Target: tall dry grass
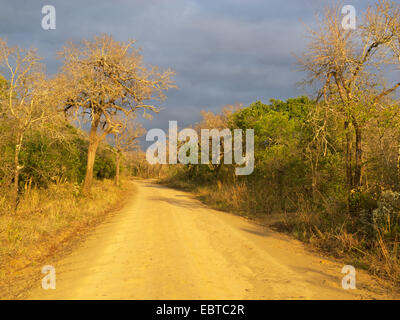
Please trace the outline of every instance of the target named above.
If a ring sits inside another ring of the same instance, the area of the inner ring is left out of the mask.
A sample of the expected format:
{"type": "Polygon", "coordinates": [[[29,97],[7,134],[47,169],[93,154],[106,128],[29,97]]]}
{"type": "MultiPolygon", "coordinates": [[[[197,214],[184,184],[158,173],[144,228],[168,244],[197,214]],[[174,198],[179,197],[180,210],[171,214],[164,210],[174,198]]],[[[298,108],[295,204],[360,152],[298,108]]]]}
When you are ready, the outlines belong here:
{"type": "Polygon", "coordinates": [[[295,212],[282,214],[282,220],[273,225],[279,230],[290,233],[297,238],[318,248],[324,252],[337,258],[341,258],[347,263],[366,270],[373,274],[390,281],[393,289],[399,290],[400,284],[400,260],[398,234],[398,224],[391,229],[390,223],[390,218],[399,214],[399,212],[393,211],[388,214],[383,224],[376,220],[377,210],[363,214],[370,216],[370,221],[366,221],[365,217],[350,214],[338,206],[332,205],[326,208],[322,211],[318,211],[311,206],[307,205],[301,206],[299,210],[295,212]]]}
{"type": "Polygon", "coordinates": [[[24,273],[28,276],[30,268],[41,264],[43,260],[59,252],[75,238],[106,217],[108,212],[121,206],[128,191],[132,189],[130,183],[126,181],[122,182],[122,187],[116,187],[112,180],[94,181],[92,192],[89,197],[81,196],[79,186],[71,183],[52,184],[46,189],[33,189],[23,195],[20,201],[17,211],[14,213],[8,201],[8,193],[3,191],[0,195],[0,298],[13,298],[19,291],[20,282],[24,280],[24,273]]]}
{"type": "MultiPolygon", "coordinates": [[[[223,183],[219,181],[203,184],[183,179],[178,175],[162,179],[160,182],[169,186],[194,192],[201,201],[210,206],[217,209],[234,213],[256,219],[260,222],[269,226],[278,231],[288,233],[296,238],[317,248],[329,255],[345,260],[346,264],[351,264],[358,268],[363,268],[374,274],[391,281],[393,288],[398,288],[400,284],[400,261],[399,242],[397,236],[399,230],[390,225],[390,219],[385,218],[383,222],[366,222],[363,217],[349,215],[342,202],[332,200],[326,203],[324,208],[318,207],[311,201],[305,199],[299,195],[292,211],[279,211],[279,205],[280,199],[272,192],[268,192],[262,184],[249,184],[243,181],[232,183],[223,183]]],[[[400,212],[393,209],[388,216],[400,216],[400,212]]],[[[365,215],[371,215],[371,211],[365,215]]]]}
{"type": "Polygon", "coordinates": [[[212,183],[197,183],[194,181],[184,180],[178,175],[169,174],[159,179],[159,183],[167,185],[171,187],[185,190],[195,192],[199,199],[209,206],[219,210],[232,212],[243,216],[254,217],[263,217],[267,214],[270,214],[277,205],[273,194],[261,192],[263,185],[262,183],[249,184],[244,181],[238,181],[235,183],[224,183],[220,181],[216,181],[212,183]]]}

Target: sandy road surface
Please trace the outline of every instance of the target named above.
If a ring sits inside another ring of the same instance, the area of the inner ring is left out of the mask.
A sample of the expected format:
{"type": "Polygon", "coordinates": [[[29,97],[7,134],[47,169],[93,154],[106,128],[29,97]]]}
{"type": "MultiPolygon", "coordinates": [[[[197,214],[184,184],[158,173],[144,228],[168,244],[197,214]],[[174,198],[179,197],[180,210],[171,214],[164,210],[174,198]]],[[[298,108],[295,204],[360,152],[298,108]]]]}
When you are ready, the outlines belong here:
{"type": "Polygon", "coordinates": [[[135,181],[139,192],[121,211],[91,232],[86,240],[71,254],[54,265],[57,273],[57,290],[46,290],[40,288],[40,283],[30,292],[29,299],[298,299],[352,299],[385,298],[364,288],[374,282],[364,272],[357,272],[357,290],[345,290],[341,288],[341,269],[343,265],[306,252],[300,243],[287,237],[260,227],[241,217],[209,209],[194,199],[190,194],[156,185],[148,181],[135,181]]]}

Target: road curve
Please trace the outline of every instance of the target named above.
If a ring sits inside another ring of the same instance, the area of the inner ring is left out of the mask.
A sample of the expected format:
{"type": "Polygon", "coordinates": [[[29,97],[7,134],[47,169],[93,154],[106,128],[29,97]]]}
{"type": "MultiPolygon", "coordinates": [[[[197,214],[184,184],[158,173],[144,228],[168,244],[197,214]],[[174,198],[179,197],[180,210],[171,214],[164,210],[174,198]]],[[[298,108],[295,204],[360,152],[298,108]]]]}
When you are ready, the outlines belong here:
{"type": "Polygon", "coordinates": [[[343,264],[307,252],[301,243],[257,225],[244,218],[210,209],[194,199],[190,194],[154,184],[150,181],[134,181],[137,186],[137,193],[122,210],[92,231],[87,238],[76,250],[56,264],[56,290],[43,290],[40,283],[28,294],[27,299],[360,299],[383,298],[365,288],[373,280],[363,272],[357,273],[357,290],[344,290],[341,286],[343,264]]]}

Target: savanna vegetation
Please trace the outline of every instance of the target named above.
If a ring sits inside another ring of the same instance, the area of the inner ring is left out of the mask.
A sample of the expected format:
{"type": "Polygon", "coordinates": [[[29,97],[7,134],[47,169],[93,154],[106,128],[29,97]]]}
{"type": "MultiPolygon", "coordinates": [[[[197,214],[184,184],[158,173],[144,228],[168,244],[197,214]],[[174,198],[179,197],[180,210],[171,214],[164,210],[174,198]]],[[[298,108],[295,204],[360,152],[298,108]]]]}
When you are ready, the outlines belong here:
{"type": "Polygon", "coordinates": [[[235,175],[236,164],[223,164],[223,148],[217,163],[177,165],[149,165],[136,142],[145,131],[137,121],[137,114],[157,113],[156,102],[165,98],[165,92],[173,86],[173,71],[145,65],[134,41],[120,42],[107,35],[102,35],[77,43],[67,43],[58,54],[63,64],[58,73],[49,77],[36,50],[9,46],[5,40],[0,40],[0,297],[13,296],[12,284],[19,271],[47,256],[66,240],[84,227],[100,221],[108,211],[120,204],[129,187],[122,177],[127,175],[158,179],[163,183],[197,192],[203,201],[216,208],[271,222],[273,226],[353,264],[400,284],[400,83],[397,79],[400,65],[400,5],[394,1],[380,0],[366,11],[354,30],[343,30],[340,12],[337,8],[327,9],[316,29],[310,29],[306,53],[298,57],[298,65],[306,75],[303,85],[316,93],[283,101],[272,99],[268,102],[257,101],[247,106],[239,105],[227,106],[218,114],[202,111],[202,121],[194,125],[194,129],[254,129],[255,165],[251,175],[235,175]]]}
{"type": "Polygon", "coordinates": [[[126,155],[137,147],[137,140],[145,131],[135,119],[139,111],[157,112],[157,107],[153,103],[165,97],[164,92],[173,85],[171,78],[173,71],[144,65],[141,54],[135,47],[135,41],[118,42],[108,35],[101,35],[78,43],[67,43],[58,54],[63,64],[57,75],[48,76],[36,50],[9,46],[5,40],[0,39],[0,286],[0,297],[12,297],[18,288],[13,283],[20,270],[29,267],[63,247],[64,242],[89,226],[102,220],[107,212],[119,206],[132,187],[120,177],[120,171],[127,175],[126,155]]]}
{"type": "Polygon", "coordinates": [[[247,106],[226,106],[221,113],[202,112],[203,120],[194,127],[198,130],[208,128],[254,129],[255,142],[255,171],[249,176],[235,176],[235,165],[218,164],[173,166],[155,170],[155,176],[161,176],[163,183],[196,191],[205,202],[217,208],[271,221],[273,225],[338,257],[344,258],[357,267],[362,267],[391,280],[396,284],[400,284],[400,121],[400,84],[398,77],[400,62],[400,5],[396,2],[382,0],[370,7],[358,21],[357,30],[346,30],[342,28],[340,11],[336,8],[328,8],[319,21],[317,29],[309,29],[308,50],[298,58],[299,65],[306,75],[303,85],[314,90],[317,94],[288,99],[283,101],[273,99],[266,103],[257,101],[247,106]]]}

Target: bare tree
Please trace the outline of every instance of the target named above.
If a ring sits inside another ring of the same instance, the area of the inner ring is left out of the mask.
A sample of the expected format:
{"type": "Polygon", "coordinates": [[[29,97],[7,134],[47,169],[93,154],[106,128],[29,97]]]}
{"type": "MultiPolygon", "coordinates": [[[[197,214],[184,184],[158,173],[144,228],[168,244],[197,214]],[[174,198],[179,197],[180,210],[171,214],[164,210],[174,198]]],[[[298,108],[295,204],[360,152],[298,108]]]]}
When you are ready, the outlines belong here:
{"type": "MultiPolygon", "coordinates": [[[[198,123],[196,124],[195,129],[198,133],[200,137],[202,129],[216,129],[221,131],[230,127],[233,114],[242,108],[243,108],[243,104],[237,103],[233,105],[224,105],[220,113],[215,114],[210,111],[201,110],[200,113],[203,119],[198,123]]],[[[222,167],[223,167],[224,151],[225,138],[220,140],[220,152],[218,156],[219,160],[217,164],[210,162],[208,166],[215,172],[217,177],[218,177],[222,167]]],[[[198,166],[189,165],[190,171],[191,173],[198,166]]],[[[209,141],[210,147],[212,144],[212,140],[210,137],[209,141]]],[[[199,141],[199,148],[201,148],[201,145],[199,141]]]]}
{"type": "Polygon", "coordinates": [[[89,143],[86,173],[82,189],[84,194],[89,194],[93,176],[93,167],[97,148],[100,142],[115,131],[119,124],[115,119],[116,115],[122,114],[126,117],[132,117],[138,109],[145,111],[150,110],[156,113],[158,109],[153,105],[148,103],[149,101],[165,99],[165,90],[175,86],[170,78],[175,74],[172,70],[161,71],[156,67],[145,67],[139,50],[134,48],[135,41],[121,42],[115,41],[110,35],[100,35],[91,40],[83,40],[80,44],[68,43],[60,53],[64,61],[59,78],[59,83],[63,97],[62,102],[65,112],[79,117],[90,123],[89,143]]]}
{"type": "Polygon", "coordinates": [[[120,116],[115,119],[118,124],[117,129],[113,132],[114,142],[114,147],[116,158],[116,167],[115,184],[119,186],[120,174],[120,165],[122,156],[124,152],[131,151],[138,148],[138,141],[137,139],[145,133],[145,129],[136,121],[130,117],[124,117],[120,116]]]}
{"type": "Polygon", "coordinates": [[[319,89],[319,99],[323,98],[327,108],[341,118],[346,132],[346,149],[345,153],[346,173],[349,188],[359,187],[362,182],[362,140],[364,126],[374,113],[384,109],[385,98],[394,93],[400,86],[400,82],[388,83],[386,75],[387,69],[400,64],[400,5],[392,1],[379,0],[374,7],[369,7],[363,17],[359,19],[359,24],[356,30],[346,30],[342,27],[339,7],[327,8],[317,30],[309,30],[310,38],[308,45],[308,51],[299,58],[299,63],[308,74],[306,83],[316,85],[319,89]],[[353,139],[355,139],[355,150],[353,151],[353,139]],[[354,155],[354,166],[352,165],[353,153],[354,155]]]}
{"type": "Polygon", "coordinates": [[[54,95],[52,91],[52,87],[46,79],[43,66],[40,62],[40,57],[37,55],[36,50],[28,50],[17,47],[9,47],[4,39],[0,39],[0,62],[1,72],[4,78],[8,80],[4,87],[4,94],[1,95],[1,103],[3,107],[3,113],[13,125],[15,143],[13,177],[13,187],[12,198],[15,209],[18,203],[19,185],[19,177],[20,171],[23,167],[19,158],[23,145],[26,132],[35,125],[40,125],[53,115],[51,106],[54,95]]]}

